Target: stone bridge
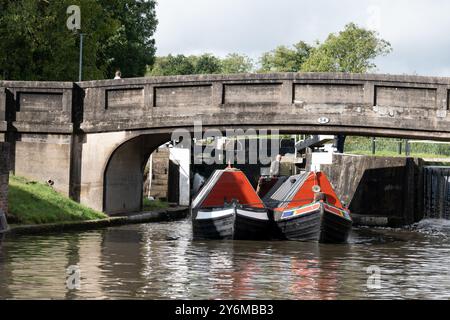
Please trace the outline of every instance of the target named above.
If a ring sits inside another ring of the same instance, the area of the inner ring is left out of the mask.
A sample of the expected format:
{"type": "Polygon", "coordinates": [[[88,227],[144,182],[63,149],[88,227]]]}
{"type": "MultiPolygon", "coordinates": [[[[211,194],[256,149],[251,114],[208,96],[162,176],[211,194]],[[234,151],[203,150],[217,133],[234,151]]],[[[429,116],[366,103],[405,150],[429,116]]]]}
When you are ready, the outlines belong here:
{"type": "Polygon", "coordinates": [[[11,170],[16,174],[40,181],[53,180],[57,190],[90,207],[110,213],[138,211],[141,205],[144,164],[153,150],[169,140],[174,129],[181,128],[192,130],[195,121],[201,120],[204,128],[215,128],[222,130],[233,128],[277,129],[284,133],[308,133],[362,135],[426,139],[450,141],[450,125],[449,104],[450,78],[437,78],[409,76],[369,75],[318,73],[310,74],[281,73],[277,74],[217,75],[162,77],[68,83],[54,82],[20,82],[0,81],[0,141],[8,141],[11,145],[11,170]]]}

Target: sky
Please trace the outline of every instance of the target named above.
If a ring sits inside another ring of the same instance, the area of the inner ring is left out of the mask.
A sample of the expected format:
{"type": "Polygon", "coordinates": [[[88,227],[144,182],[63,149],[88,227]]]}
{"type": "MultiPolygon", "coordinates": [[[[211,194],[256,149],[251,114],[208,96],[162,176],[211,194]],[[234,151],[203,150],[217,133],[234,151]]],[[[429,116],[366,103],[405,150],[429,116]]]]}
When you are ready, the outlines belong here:
{"type": "Polygon", "coordinates": [[[324,41],[328,34],[341,31],[347,23],[354,22],[361,26],[377,31],[382,38],[390,42],[394,51],[387,56],[376,59],[377,73],[400,74],[413,74],[433,76],[450,76],[450,1],[446,0],[306,0],[158,0],[157,13],[159,24],[155,36],[158,56],[173,54],[192,54],[211,53],[222,57],[233,52],[244,54],[256,59],[264,52],[270,51],[280,45],[291,45],[302,40],[312,44],[317,40],[324,41]]]}

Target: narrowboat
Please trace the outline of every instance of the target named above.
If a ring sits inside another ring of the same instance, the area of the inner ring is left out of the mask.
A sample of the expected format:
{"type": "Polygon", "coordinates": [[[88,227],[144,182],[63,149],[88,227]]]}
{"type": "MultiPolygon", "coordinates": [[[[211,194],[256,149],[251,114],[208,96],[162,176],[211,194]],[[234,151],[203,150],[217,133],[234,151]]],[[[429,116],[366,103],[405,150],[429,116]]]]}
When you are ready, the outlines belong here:
{"type": "Polygon", "coordinates": [[[352,221],[349,210],[342,205],[324,172],[308,172],[298,175],[279,179],[275,185],[266,195],[263,199],[266,207],[270,209],[273,215],[274,226],[273,231],[274,237],[287,240],[308,241],[319,241],[325,243],[342,243],[346,242],[352,227],[352,221]]]}
{"type": "Polygon", "coordinates": [[[256,193],[250,182],[242,171],[232,168],[228,168],[224,170],[216,170],[208,180],[193,200],[191,207],[191,212],[193,228],[193,239],[230,240],[261,240],[270,238],[271,222],[269,218],[269,213],[261,199],[256,193]]]}

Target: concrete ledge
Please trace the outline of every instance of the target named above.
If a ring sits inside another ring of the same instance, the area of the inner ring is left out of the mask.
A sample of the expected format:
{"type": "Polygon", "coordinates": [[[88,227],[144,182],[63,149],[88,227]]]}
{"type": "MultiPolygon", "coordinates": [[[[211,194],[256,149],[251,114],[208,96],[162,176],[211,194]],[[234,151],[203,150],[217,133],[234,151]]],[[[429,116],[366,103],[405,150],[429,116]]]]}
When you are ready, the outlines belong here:
{"type": "Polygon", "coordinates": [[[68,124],[60,123],[62,124],[54,123],[38,123],[15,121],[17,122],[13,122],[13,126],[19,131],[17,132],[26,133],[42,133],[51,134],[49,133],[58,134],[72,134],[74,129],[73,124],[68,124]]]}
{"type": "Polygon", "coordinates": [[[387,217],[367,216],[352,214],[353,224],[356,226],[380,226],[387,227],[389,223],[389,219],[387,217]]]}
{"type": "Polygon", "coordinates": [[[0,87],[10,88],[14,89],[15,88],[21,88],[19,89],[29,88],[36,89],[34,88],[45,89],[73,89],[75,83],[71,82],[46,81],[17,81],[3,80],[1,81],[0,82],[0,87]]]}
{"type": "Polygon", "coordinates": [[[230,81],[239,81],[272,80],[287,80],[296,81],[307,80],[334,81],[338,80],[357,81],[367,81],[388,82],[392,83],[399,82],[422,85],[425,84],[433,84],[450,85],[450,77],[415,76],[405,75],[375,74],[362,74],[340,73],[278,73],[256,74],[251,74],[210,75],[193,75],[134,78],[115,80],[110,79],[106,80],[88,81],[75,83],[82,88],[90,88],[116,86],[120,86],[148,84],[175,83],[230,81]]]}
{"type": "Polygon", "coordinates": [[[116,217],[119,218],[126,218],[126,224],[137,224],[153,222],[157,222],[170,221],[182,219],[186,218],[188,216],[189,210],[187,207],[182,207],[178,208],[172,208],[150,212],[140,214],[130,215],[126,217],[116,217]]]}
{"type": "Polygon", "coordinates": [[[404,226],[403,221],[401,217],[395,217],[375,216],[355,214],[351,214],[353,221],[353,225],[357,227],[357,226],[372,227],[390,227],[394,228],[404,226]]]}
{"type": "Polygon", "coordinates": [[[186,218],[189,212],[188,208],[181,207],[179,208],[175,208],[127,216],[117,217],[113,217],[105,219],[88,221],[55,223],[51,224],[33,225],[22,225],[10,226],[10,230],[4,234],[9,235],[34,235],[46,233],[90,230],[124,225],[133,224],[151,223],[178,220],[186,218]]]}

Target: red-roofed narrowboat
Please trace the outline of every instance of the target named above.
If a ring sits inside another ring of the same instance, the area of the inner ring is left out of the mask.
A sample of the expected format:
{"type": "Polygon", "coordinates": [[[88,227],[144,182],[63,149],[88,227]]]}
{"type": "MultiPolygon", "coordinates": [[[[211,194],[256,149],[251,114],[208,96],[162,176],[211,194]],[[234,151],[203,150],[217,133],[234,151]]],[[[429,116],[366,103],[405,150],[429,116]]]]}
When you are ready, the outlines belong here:
{"type": "Polygon", "coordinates": [[[270,238],[270,232],[271,224],[268,211],[243,172],[237,169],[227,168],[228,169],[215,171],[202,188],[192,202],[191,209],[194,239],[212,239],[261,240],[270,238]]]}
{"type": "Polygon", "coordinates": [[[274,227],[274,236],[282,239],[304,241],[318,241],[328,243],[341,243],[346,242],[352,227],[352,221],[349,210],[342,205],[324,172],[308,172],[300,175],[282,178],[278,180],[276,184],[263,199],[266,206],[273,211],[274,227]]]}

